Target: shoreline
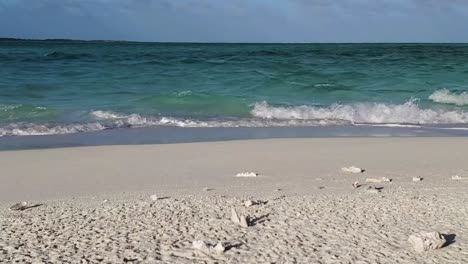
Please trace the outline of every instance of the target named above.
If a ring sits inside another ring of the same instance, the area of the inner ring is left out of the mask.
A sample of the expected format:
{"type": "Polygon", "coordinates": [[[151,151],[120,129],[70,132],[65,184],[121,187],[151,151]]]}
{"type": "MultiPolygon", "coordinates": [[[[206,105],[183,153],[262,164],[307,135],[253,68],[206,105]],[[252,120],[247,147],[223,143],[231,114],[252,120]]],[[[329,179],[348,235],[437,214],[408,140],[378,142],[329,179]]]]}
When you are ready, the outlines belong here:
{"type": "Polygon", "coordinates": [[[208,142],[218,142],[242,140],[312,138],[329,138],[394,137],[468,137],[468,128],[432,127],[406,126],[374,126],[357,125],[353,126],[327,126],[305,127],[233,127],[229,128],[215,127],[211,128],[171,127],[149,127],[112,129],[93,132],[82,132],[67,134],[41,135],[15,136],[6,136],[0,137],[0,151],[8,150],[41,149],[70,147],[93,146],[126,145],[139,145],[162,144],[208,142]]]}

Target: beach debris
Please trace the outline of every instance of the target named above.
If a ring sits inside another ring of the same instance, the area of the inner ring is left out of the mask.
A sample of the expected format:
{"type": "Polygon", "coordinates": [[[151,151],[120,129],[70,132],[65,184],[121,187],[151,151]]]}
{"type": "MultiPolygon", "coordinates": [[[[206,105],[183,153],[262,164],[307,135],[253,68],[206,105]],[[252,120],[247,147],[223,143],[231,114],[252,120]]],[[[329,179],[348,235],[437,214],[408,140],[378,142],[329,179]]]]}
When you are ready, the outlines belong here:
{"type": "Polygon", "coordinates": [[[202,189],[205,191],[211,191],[214,189],[212,188],[206,187],[202,189]]]}
{"type": "Polygon", "coordinates": [[[101,202],[104,203],[108,203],[110,201],[107,199],[105,199],[101,202]]]}
{"type": "Polygon", "coordinates": [[[255,204],[256,203],[251,200],[246,200],[245,202],[244,200],[244,205],[245,207],[249,207],[255,205],[255,204]]]}
{"type": "Polygon", "coordinates": [[[22,211],[30,207],[29,203],[24,201],[17,203],[13,205],[9,208],[9,210],[18,211],[22,211]]]}
{"type": "Polygon", "coordinates": [[[361,186],[357,181],[352,184],[353,188],[359,188],[361,186]]]}
{"type": "Polygon", "coordinates": [[[342,172],[349,173],[362,173],[366,170],[353,166],[349,166],[351,167],[345,167],[341,168],[342,172]]]}
{"type": "Polygon", "coordinates": [[[214,251],[215,252],[219,254],[221,254],[225,252],[226,250],[226,249],[222,243],[220,242],[219,241],[213,249],[214,251]]]}
{"type": "Polygon", "coordinates": [[[150,196],[150,199],[153,201],[157,201],[159,199],[157,195],[155,194],[154,194],[150,196]]]}
{"type": "Polygon", "coordinates": [[[202,252],[206,254],[208,254],[210,253],[210,249],[208,245],[202,240],[196,240],[192,242],[192,246],[193,248],[202,252]]]}
{"type": "Polygon", "coordinates": [[[236,176],[237,177],[256,177],[260,174],[259,173],[251,172],[239,172],[241,173],[237,173],[236,176]]]}
{"type": "Polygon", "coordinates": [[[372,186],[369,186],[366,190],[367,194],[368,193],[376,194],[381,192],[381,190],[372,186]]]}
{"type": "Polygon", "coordinates": [[[453,180],[463,180],[468,179],[467,177],[461,177],[457,175],[455,175],[450,178],[453,180]]]}
{"type": "Polygon", "coordinates": [[[386,177],[382,177],[380,178],[367,178],[365,182],[368,183],[377,183],[386,182],[390,182],[393,180],[386,177]]]}
{"type": "Polygon", "coordinates": [[[443,247],[446,243],[446,240],[443,235],[442,235],[438,232],[419,232],[421,233],[411,235],[408,240],[411,244],[416,252],[420,253],[425,251],[438,249],[443,247]]]}
{"type": "Polygon", "coordinates": [[[192,242],[192,246],[193,248],[202,252],[206,254],[210,254],[213,252],[217,254],[221,254],[225,252],[226,249],[221,242],[219,242],[214,246],[209,244],[202,240],[196,240],[192,242]]]}
{"type": "Polygon", "coordinates": [[[422,181],[424,179],[420,177],[413,177],[412,180],[414,182],[422,181]]]}
{"type": "Polygon", "coordinates": [[[249,225],[248,216],[241,215],[239,216],[234,208],[232,208],[231,211],[231,221],[238,225],[242,227],[248,227],[249,225]]]}

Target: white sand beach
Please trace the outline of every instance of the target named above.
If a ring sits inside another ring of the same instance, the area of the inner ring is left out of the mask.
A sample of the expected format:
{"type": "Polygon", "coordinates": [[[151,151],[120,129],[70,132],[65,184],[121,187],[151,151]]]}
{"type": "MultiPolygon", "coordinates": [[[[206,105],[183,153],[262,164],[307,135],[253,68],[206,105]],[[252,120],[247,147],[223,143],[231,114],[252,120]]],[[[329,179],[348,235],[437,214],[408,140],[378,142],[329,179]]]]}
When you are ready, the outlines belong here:
{"type": "Polygon", "coordinates": [[[304,263],[468,263],[468,179],[453,180],[452,176],[468,177],[468,138],[336,138],[284,139],[157,145],[87,147],[0,152],[0,262],[7,263],[304,263]],[[416,253],[407,240],[410,235],[420,232],[439,231],[449,241],[440,249],[416,253]],[[194,240],[202,240],[212,245],[222,242],[226,252],[203,252],[192,247],[194,240]],[[231,208],[250,217],[249,227],[236,226],[231,220],[231,208]],[[21,211],[8,210],[10,206],[22,200],[37,206],[21,211]],[[343,173],[340,168],[354,166],[365,169],[364,173],[343,173]],[[387,177],[391,182],[365,183],[366,179],[387,177]],[[239,172],[257,172],[258,177],[234,177],[239,172]],[[258,202],[250,207],[243,206],[246,199],[258,202]],[[369,186],[378,188],[380,192],[367,192],[369,186]],[[160,198],[155,201],[149,197],[154,194],[160,198]],[[361,184],[359,188],[351,187],[354,182],[361,184]],[[422,181],[412,181],[416,177],[421,177],[422,181]]]}

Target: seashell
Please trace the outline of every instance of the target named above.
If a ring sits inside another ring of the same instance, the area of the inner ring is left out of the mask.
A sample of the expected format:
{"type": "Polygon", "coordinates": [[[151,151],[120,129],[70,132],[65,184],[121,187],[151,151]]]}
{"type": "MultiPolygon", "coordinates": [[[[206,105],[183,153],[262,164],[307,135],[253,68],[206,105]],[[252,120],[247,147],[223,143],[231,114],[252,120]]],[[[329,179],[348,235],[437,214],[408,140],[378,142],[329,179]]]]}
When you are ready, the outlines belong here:
{"type": "Polygon", "coordinates": [[[260,174],[253,172],[239,172],[241,173],[237,173],[236,176],[237,177],[256,177],[260,174]]]}
{"type": "Polygon", "coordinates": [[[446,240],[443,235],[442,235],[438,232],[431,232],[427,233],[425,232],[421,232],[417,234],[415,234],[410,236],[408,240],[411,244],[416,252],[420,253],[425,251],[438,249],[443,247],[446,243],[446,240]]]}
{"type": "Polygon", "coordinates": [[[226,249],[221,242],[218,242],[215,247],[212,248],[212,249],[215,253],[220,254],[224,253],[226,249]]]}
{"type": "Polygon", "coordinates": [[[192,246],[193,248],[201,251],[205,253],[209,253],[210,249],[208,245],[202,240],[197,240],[192,242],[192,246]]]}
{"type": "Polygon", "coordinates": [[[242,227],[246,228],[249,227],[248,218],[246,216],[242,215],[240,217],[240,221],[239,225],[242,227]]]}
{"type": "Polygon", "coordinates": [[[366,170],[353,166],[349,167],[345,167],[341,168],[342,172],[349,173],[362,173],[366,170]]]}
{"type": "Polygon", "coordinates": [[[154,194],[150,196],[150,199],[153,201],[157,201],[158,200],[158,196],[155,194],[154,194]]]}
{"type": "Polygon", "coordinates": [[[242,227],[248,227],[249,225],[246,217],[242,215],[239,217],[235,209],[233,207],[231,210],[231,221],[238,225],[240,225],[242,227]]]}
{"type": "Polygon", "coordinates": [[[245,208],[246,207],[249,207],[255,204],[254,202],[250,200],[246,200],[244,203],[245,208]]]}
{"type": "Polygon", "coordinates": [[[368,183],[376,183],[387,182],[391,182],[392,180],[386,177],[382,177],[380,178],[367,178],[365,182],[368,183]]]}
{"type": "Polygon", "coordinates": [[[241,223],[240,222],[238,215],[234,208],[232,208],[231,211],[231,221],[237,224],[241,223]]]}
{"type": "Polygon", "coordinates": [[[28,208],[28,202],[23,201],[19,203],[17,203],[15,204],[10,207],[9,210],[20,211],[22,211],[28,208]]]}
{"type": "Polygon", "coordinates": [[[208,255],[209,254],[213,252],[219,254],[220,254],[224,253],[226,249],[221,242],[218,242],[215,247],[207,243],[202,240],[196,240],[192,242],[192,248],[193,248],[202,252],[208,255]]]}
{"type": "Polygon", "coordinates": [[[414,182],[422,181],[423,178],[419,177],[413,177],[412,180],[414,182]]]}
{"type": "Polygon", "coordinates": [[[461,177],[457,175],[455,175],[450,178],[453,180],[463,180],[468,179],[468,178],[464,177],[461,177]]]}
{"type": "Polygon", "coordinates": [[[355,182],[352,184],[353,188],[359,188],[361,185],[357,182],[355,182]]]}

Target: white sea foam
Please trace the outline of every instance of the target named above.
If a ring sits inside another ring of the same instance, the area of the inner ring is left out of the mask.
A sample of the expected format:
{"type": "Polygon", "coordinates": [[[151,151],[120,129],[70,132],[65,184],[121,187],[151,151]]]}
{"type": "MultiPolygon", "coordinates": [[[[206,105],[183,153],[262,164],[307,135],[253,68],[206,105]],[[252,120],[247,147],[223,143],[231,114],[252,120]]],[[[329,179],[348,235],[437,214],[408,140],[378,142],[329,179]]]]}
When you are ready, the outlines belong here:
{"type": "Polygon", "coordinates": [[[398,127],[418,127],[418,125],[455,124],[468,124],[468,112],[457,110],[450,111],[420,108],[414,100],[401,105],[378,103],[364,103],[344,105],[337,104],[327,107],[298,106],[292,107],[278,107],[272,106],[265,102],[254,104],[252,112],[252,118],[234,119],[217,119],[201,120],[166,117],[145,117],[138,114],[125,114],[106,111],[94,111],[89,113],[87,122],[76,124],[57,124],[11,123],[0,127],[0,136],[46,135],[98,131],[108,129],[131,127],[167,126],[180,127],[296,127],[340,125],[364,125],[398,127]]]}
{"type": "Polygon", "coordinates": [[[94,121],[82,124],[45,124],[23,123],[13,123],[0,127],[0,136],[16,136],[39,135],[68,134],[82,132],[86,132],[99,131],[109,129],[129,127],[142,127],[161,126],[184,127],[275,127],[308,126],[339,125],[349,124],[340,120],[332,120],[328,122],[323,120],[269,120],[254,118],[234,120],[210,120],[206,121],[165,117],[158,118],[154,117],[143,117],[137,114],[132,114],[126,115],[112,112],[102,111],[92,111],[89,115],[94,121]]]}
{"type": "Polygon", "coordinates": [[[335,86],[333,84],[325,83],[319,83],[321,84],[316,84],[313,86],[318,87],[330,87],[335,86]]]}
{"type": "Polygon", "coordinates": [[[4,127],[0,127],[0,136],[18,136],[41,135],[67,134],[82,132],[100,131],[108,128],[99,123],[76,124],[62,125],[48,125],[28,123],[27,124],[21,123],[18,124],[10,124],[4,127]]]}
{"type": "Polygon", "coordinates": [[[335,104],[329,107],[296,106],[294,107],[274,107],[265,102],[255,104],[252,114],[256,117],[267,119],[308,120],[343,120],[358,124],[455,124],[464,124],[468,123],[468,112],[457,110],[450,111],[430,109],[422,109],[416,104],[416,100],[412,100],[400,105],[393,104],[375,103],[341,104],[335,104]]]}
{"type": "Polygon", "coordinates": [[[467,92],[463,92],[459,94],[453,93],[447,89],[436,90],[433,94],[429,95],[429,99],[435,102],[439,103],[450,104],[454,104],[460,106],[468,105],[468,94],[467,92]]]}

